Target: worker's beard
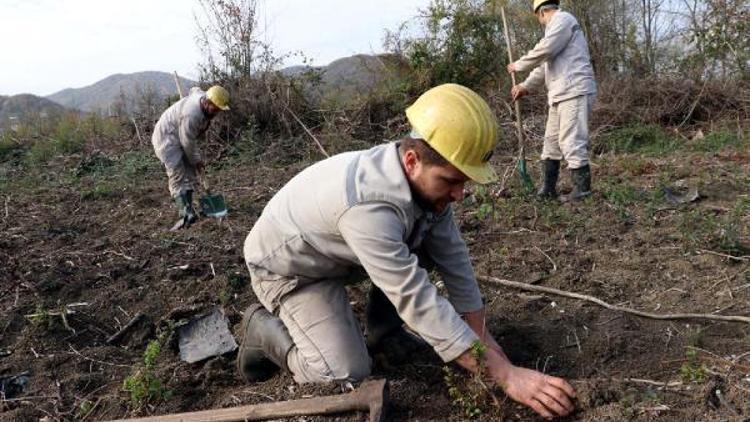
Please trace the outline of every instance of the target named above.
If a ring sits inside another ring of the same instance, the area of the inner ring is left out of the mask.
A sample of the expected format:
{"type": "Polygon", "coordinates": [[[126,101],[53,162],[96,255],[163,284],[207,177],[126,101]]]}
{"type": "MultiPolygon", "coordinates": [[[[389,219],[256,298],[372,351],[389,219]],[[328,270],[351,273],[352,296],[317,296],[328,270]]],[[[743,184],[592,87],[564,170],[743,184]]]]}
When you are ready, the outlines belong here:
{"type": "Polygon", "coordinates": [[[413,199],[421,209],[430,212],[437,213],[441,213],[449,206],[451,201],[447,200],[430,199],[429,197],[424,194],[418,184],[414,183],[410,183],[410,187],[413,199]]]}
{"type": "Polygon", "coordinates": [[[201,107],[204,117],[208,120],[212,120],[218,113],[219,112],[213,113],[209,112],[207,108],[203,107],[201,107]]]}

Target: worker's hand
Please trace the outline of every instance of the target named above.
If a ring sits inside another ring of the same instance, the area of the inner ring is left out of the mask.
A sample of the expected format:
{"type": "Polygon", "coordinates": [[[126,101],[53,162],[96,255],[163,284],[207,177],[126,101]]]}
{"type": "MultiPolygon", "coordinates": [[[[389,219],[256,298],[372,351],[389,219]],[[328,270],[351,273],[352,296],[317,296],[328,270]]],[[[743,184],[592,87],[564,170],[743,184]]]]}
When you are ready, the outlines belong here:
{"type": "Polygon", "coordinates": [[[514,86],[511,90],[511,94],[513,101],[516,101],[521,98],[529,94],[529,92],[523,85],[519,84],[514,86]]]}
{"type": "Polygon", "coordinates": [[[573,400],[575,396],[575,392],[572,386],[564,380],[560,378],[546,375],[533,370],[512,365],[508,370],[503,385],[506,394],[514,400],[529,407],[543,417],[549,419],[566,416],[574,410],[573,400]]]}
{"type": "Polygon", "coordinates": [[[517,70],[515,64],[516,63],[511,63],[507,65],[507,72],[510,74],[517,72],[517,70]]]}

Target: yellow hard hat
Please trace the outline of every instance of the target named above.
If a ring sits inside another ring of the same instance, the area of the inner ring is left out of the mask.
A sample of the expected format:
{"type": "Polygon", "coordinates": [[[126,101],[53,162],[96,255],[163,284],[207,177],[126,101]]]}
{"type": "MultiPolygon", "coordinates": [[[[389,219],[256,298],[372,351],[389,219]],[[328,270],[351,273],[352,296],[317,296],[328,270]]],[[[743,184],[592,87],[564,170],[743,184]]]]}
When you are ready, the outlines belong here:
{"type": "Polygon", "coordinates": [[[544,4],[551,3],[557,5],[559,5],[559,1],[553,0],[533,0],[533,12],[535,13],[538,11],[539,7],[543,6],[544,4]]]}
{"type": "Polygon", "coordinates": [[[426,91],[406,111],[407,118],[415,132],[443,157],[468,177],[476,182],[483,184],[497,180],[497,175],[488,162],[497,143],[498,129],[495,117],[488,105],[479,95],[470,89],[457,84],[444,84],[426,91]]]}
{"type": "Polygon", "coordinates": [[[210,87],[206,93],[206,98],[222,110],[230,110],[229,103],[230,98],[228,91],[219,85],[215,85],[210,87]]]}

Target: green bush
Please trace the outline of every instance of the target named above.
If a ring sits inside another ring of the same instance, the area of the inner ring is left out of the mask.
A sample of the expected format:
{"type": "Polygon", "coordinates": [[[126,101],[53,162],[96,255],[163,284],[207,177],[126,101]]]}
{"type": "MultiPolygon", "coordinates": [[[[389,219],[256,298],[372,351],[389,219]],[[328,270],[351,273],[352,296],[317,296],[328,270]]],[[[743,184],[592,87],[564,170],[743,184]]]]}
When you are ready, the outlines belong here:
{"type": "Polygon", "coordinates": [[[54,148],[58,153],[65,154],[77,153],[83,151],[86,141],[83,131],[79,127],[79,121],[75,118],[72,117],[68,118],[63,118],[59,120],[51,138],[54,148]]]}
{"type": "Polygon", "coordinates": [[[12,139],[10,135],[4,132],[0,132],[0,161],[3,161],[10,157],[15,152],[21,148],[21,145],[17,143],[12,139]]]}
{"type": "Polygon", "coordinates": [[[29,149],[26,158],[29,164],[40,164],[48,161],[57,155],[78,153],[83,151],[86,143],[86,139],[83,133],[79,129],[79,122],[77,116],[62,116],[52,124],[51,134],[48,135],[44,128],[40,128],[34,135],[30,136],[36,138],[29,149]]]}
{"type": "Polygon", "coordinates": [[[388,33],[385,40],[386,48],[407,57],[414,71],[419,84],[424,88],[448,82],[458,83],[476,89],[493,85],[507,61],[507,57],[501,36],[502,30],[498,16],[492,13],[488,13],[486,0],[432,0],[419,19],[420,29],[416,35],[412,35],[412,31],[408,31],[407,24],[402,25],[401,31],[396,33],[388,33]]]}
{"type": "Polygon", "coordinates": [[[27,153],[26,158],[29,164],[39,164],[47,162],[56,155],[56,145],[51,140],[36,140],[31,146],[27,153]]]}
{"type": "Polygon", "coordinates": [[[80,121],[80,131],[86,139],[116,139],[121,137],[124,135],[121,121],[115,118],[108,118],[96,113],[91,113],[80,121]]]}
{"type": "Polygon", "coordinates": [[[679,140],[668,134],[660,127],[656,125],[646,125],[636,124],[629,126],[619,128],[604,134],[596,141],[593,147],[594,152],[599,153],[641,153],[649,155],[663,155],[677,150],[679,146],[679,140]]]}

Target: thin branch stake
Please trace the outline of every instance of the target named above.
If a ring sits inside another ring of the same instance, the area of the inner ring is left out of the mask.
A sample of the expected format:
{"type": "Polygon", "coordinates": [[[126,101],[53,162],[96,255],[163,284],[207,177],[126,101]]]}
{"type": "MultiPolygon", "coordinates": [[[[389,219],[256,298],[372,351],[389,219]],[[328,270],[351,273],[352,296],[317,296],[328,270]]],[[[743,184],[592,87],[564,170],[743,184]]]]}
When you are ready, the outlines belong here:
{"type": "Polygon", "coordinates": [[[658,314],[640,311],[610,304],[592,296],[555,289],[549,287],[539,286],[487,276],[478,277],[479,280],[488,284],[514,288],[524,290],[551,294],[590,302],[611,310],[622,312],[646,318],[661,320],[702,319],[730,322],[741,322],[750,324],[750,317],[742,316],[729,316],[706,314],[680,313],[674,314],[658,314]]]}

